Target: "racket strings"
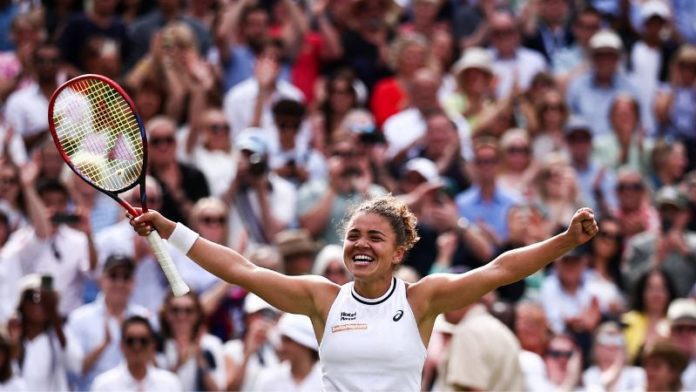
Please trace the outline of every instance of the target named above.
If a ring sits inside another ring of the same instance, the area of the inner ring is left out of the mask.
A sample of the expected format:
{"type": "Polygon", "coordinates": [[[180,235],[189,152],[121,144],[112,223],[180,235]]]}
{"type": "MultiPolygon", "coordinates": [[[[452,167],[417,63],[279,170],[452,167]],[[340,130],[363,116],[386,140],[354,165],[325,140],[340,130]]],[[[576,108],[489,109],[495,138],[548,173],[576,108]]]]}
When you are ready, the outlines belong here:
{"type": "Polygon", "coordinates": [[[70,159],[72,165],[86,179],[105,190],[116,191],[127,188],[138,179],[142,170],[144,150],[139,124],[130,106],[118,91],[108,84],[98,80],[81,80],[61,91],[55,102],[53,116],[56,134],[61,146],[70,159]]]}

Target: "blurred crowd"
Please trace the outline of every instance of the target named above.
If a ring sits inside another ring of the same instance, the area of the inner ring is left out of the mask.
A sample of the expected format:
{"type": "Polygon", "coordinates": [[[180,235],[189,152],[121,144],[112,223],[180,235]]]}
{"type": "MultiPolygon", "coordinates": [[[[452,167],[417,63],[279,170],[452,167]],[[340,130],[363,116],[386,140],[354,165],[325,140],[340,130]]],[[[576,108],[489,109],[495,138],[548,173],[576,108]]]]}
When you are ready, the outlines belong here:
{"type": "MultiPolygon", "coordinates": [[[[343,263],[340,228],[347,209],[368,197],[390,193],[404,199],[417,216],[420,239],[396,273],[407,282],[440,272],[462,273],[487,263],[503,251],[535,243],[563,230],[578,207],[593,208],[601,231],[590,243],[563,256],[544,271],[487,295],[481,302],[439,318],[428,347],[422,390],[696,390],[696,13],[696,2],[687,0],[0,0],[0,390],[229,390],[308,391],[320,388],[317,343],[307,317],[284,314],[240,287],[222,282],[175,250],[168,249],[193,292],[174,298],[146,240],[134,233],[120,206],[76,177],[63,162],[48,133],[47,107],[51,94],[63,81],[84,73],[102,74],[118,82],[132,97],[148,135],[148,205],[215,242],[234,248],[257,264],[290,275],[317,274],[341,285],[352,280],[343,263]]],[[[141,205],[136,188],[122,196],[133,205],[141,205]]]]}

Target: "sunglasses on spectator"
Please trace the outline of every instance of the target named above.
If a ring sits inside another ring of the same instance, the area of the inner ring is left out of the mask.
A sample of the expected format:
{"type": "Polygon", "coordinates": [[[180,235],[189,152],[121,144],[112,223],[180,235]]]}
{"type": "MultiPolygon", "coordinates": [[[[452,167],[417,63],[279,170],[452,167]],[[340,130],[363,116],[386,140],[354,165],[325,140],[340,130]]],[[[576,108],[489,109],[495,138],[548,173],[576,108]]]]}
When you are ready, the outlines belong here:
{"type": "Polygon", "coordinates": [[[41,299],[42,299],[40,292],[37,290],[28,290],[24,292],[22,299],[25,302],[34,303],[32,304],[37,304],[41,303],[41,299]]]}
{"type": "Polygon", "coordinates": [[[614,241],[618,241],[621,237],[618,233],[612,233],[600,230],[600,231],[597,235],[598,238],[609,239],[610,239],[614,241]]]}
{"type": "Polygon", "coordinates": [[[350,158],[355,157],[359,155],[357,152],[351,151],[334,151],[331,156],[335,156],[343,158],[350,158]]]}
{"type": "Polygon", "coordinates": [[[226,217],[222,216],[202,216],[198,218],[199,222],[206,225],[214,225],[212,224],[220,225],[224,225],[226,222],[226,217]]]}
{"type": "Polygon", "coordinates": [[[13,176],[11,177],[1,177],[0,180],[0,184],[5,185],[17,185],[19,181],[19,180],[17,176],[13,176]]]}
{"type": "Polygon", "coordinates": [[[683,324],[681,325],[673,325],[671,328],[671,332],[675,334],[694,333],[696,333],[696,325],[689,325],[683,324]]]}
{"type": "Polygon", "coordinates": [[[562,104],[558,103],[549,103],[551,104],[546,104],[541,107],[541,111],[545,112],[546,111],[554,110],[555,111],[560,111],[564,110],[564,106],[562,104]]]}
{"type": "Polygon", "coordinates": [[[282,121],[277,123],[277,127],[279,131],[293,131],[299,129],[301,122],[286,121],[282,121]]]}
{"type": "Polygon", "coordinates": [[[138,336],[132,335],[134,336],[127,336],[123,339],[124,345],[130,348],[141,347],[147,347],[153,342],[149,336],[138,336]]]}
{"type": "Polygon", "coordinates": [[[641,191],[644,189],[644,185],[641,183],[619,183],[617,186],[617,190],[620,191],[625,191],[629,190],[636,191],[641,191]]]}
{"type": "Polygon", "coordinates": [[[220,123],[222,124],[209,124],[206,128],[212,132],[212,133],[219,134],[229,133],[230,127],[228,124],[220,123]]]}
{"type": "Polygon", "coordinates": [[[498,164],[499,160],[496,158],[478,158],[474,160],[474,163],[477,165],[494,165],[498,164]]]}
{"type": "Polygon", "coordinates": [[[527,146],[511,146],[506,149],[507,152],[511,154],[521,154],[528,155],[530,152],[530,148],[527,146]]]}
{"type": "Polygon", "coordinates": [[[547,355],[552,358],[561,359],[567,359],[571,357],[573,353],[573,351],[569,350],[562,350],[550,349],[547,351],[547,355]]]}
{"type": "Polygon", "coordinates": [[[175,143],[175,138],[172,134],[171,136],[155,137],[151,138],[149,141],[150,144],[155,147],[165,145],[171,145],[175,143]]]}
{"type": "Polygon", "coordinates": [[[169,308],[169,312],[174,316],[191,316],[195,314],[195,310],[194,307],[188,306],[172,306],[169,308]]]}
{"type": "Polygon", "coordinates": [[[45,57],[40,56],[36,57],[35,62],[39,65],[57,65],[61,62],[59,57],[45,57]]]}

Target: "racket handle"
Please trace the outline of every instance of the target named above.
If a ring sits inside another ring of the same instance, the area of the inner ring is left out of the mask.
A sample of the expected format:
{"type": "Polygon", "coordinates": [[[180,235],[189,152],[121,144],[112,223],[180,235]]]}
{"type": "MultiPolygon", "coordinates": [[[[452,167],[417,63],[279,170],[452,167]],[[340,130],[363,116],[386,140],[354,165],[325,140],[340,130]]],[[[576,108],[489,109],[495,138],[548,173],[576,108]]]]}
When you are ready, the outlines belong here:
{"type": "Polygon", "coordinates": [[[147,237],[149,242],[158,261],[168,281],[175,296],[182,296],[190,291],[188,285],[184,282],[171,257],[164,247],[164,242],[158,232],[153,230],[147,237]]]}

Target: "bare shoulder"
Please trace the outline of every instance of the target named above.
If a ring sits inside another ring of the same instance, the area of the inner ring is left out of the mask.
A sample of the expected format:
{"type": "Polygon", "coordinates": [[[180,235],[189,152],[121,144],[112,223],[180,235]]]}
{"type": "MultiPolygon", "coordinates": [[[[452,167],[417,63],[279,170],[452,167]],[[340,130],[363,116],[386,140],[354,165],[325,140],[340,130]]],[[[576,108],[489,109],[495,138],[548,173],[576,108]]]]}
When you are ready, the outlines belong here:
{"type": "Polygon", "coordinates": [[[450,274],[439,273],[428,275],[413,283],[407,284],[407,288],[406,290],[408,301],[411,306],[417,320],[421,320],[430,313],[432,299],[436,295],[438,286],[444,284],[451,279],[452,275],[450,274]]]}
{"type": "Polygon", "coordinates": [[[315,303],[315,305],[320,314],[321,318],[325,321],[331,306],[337,297],[341,287],[322,276],[314,275],[307,275],[302,277],[307,283],[312,293],[315,303]]]}

